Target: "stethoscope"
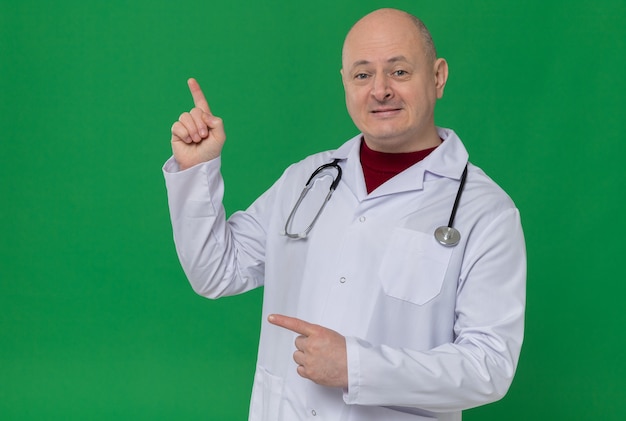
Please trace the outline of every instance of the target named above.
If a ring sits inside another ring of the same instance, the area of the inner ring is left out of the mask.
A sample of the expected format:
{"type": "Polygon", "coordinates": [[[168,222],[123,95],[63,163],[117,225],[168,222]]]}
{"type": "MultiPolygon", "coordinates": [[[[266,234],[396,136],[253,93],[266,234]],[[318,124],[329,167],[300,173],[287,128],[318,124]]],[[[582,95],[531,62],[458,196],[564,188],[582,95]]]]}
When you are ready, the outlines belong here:
{"type": "MultiPolygon", "coordinates": [[[[335,159],[331,162],[320,166],[311,174],[296,203],[290,213],[285,224],[284,233],[287,237],[295,239],[301,239],[306,238],[321,214],[339,183],[342,176],[342,168],[338,165],[339,159],[335,159]],[[336,172],[325,199],[311,222],[304,231],[294,233],[291,229],[295,215],[302,202],[312,187],[317,176],[323,171],[329,169],[336,172]]],[[[456,214],[467,176],[467,164],[462,174],[460,182],[447,226],[440,226],[434,232],[434,236],[438,243],[446,247],[453,247],[459,244],[461,237],[460,233],[453,225],[456,214]]]]}
{"type": "Polygon", "coordinates": [[[448,247],[453,247],[457,245],[461,238],[460,232],[455,228],[453,226],[454,220],[467,176],[467,165],[466,163],[460,182],[452,209],[449,221],[447,226],[441,226],[436,229],[434,233],[435,239],[442,245],[448,247]]]}

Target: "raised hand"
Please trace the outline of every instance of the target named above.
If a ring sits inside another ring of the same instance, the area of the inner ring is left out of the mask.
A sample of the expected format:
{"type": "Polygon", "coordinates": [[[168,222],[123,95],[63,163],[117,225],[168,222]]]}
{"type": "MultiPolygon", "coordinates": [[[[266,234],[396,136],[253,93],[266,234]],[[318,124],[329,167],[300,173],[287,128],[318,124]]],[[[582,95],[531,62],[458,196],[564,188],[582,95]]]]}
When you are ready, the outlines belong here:
{"type": "Polygon", "coordinates": [[[293,355],[294,361],[298,364],[297,371],[300,376],[309,379],[318,384],[331,387],[348,388],[347,357],[345,337],[330,329],[303,321],[299,319],[277,314],[273,314],[268,317],[268,321],[275,325],[292,331],[299,334],[295,341],[296,350],[293,355]]]}
{"type": "Polygon", "coordinates": [[[190,78],[188,84],[194,103],[194,108],[180,115],[179,120],[174,123],[171,129],[172,137],[171,139],[173,154],[181,169],[186,169],[203,162],[211,160],[220,156],[226,137],[222,120],[212,114],[207,101],[196,79],[190,78]]]}

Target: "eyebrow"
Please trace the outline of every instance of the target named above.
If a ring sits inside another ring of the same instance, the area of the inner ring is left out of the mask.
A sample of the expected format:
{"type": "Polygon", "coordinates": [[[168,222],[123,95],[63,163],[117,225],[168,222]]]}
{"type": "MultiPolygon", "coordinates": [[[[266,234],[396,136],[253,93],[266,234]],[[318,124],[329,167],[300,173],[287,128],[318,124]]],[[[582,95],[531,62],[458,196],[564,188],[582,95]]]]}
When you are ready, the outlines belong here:
{"type": "MultiPolygon", "coordinates": [[[[397,56],[395,56],[388,59],[387,62],[388,63],[405,62],[409,62],[408,61],[405,56],[401,55],[397,56]]],[[[371,64],[371,62],[367,60],[358,60],[352,64],[352,67],[371,64]]]]}

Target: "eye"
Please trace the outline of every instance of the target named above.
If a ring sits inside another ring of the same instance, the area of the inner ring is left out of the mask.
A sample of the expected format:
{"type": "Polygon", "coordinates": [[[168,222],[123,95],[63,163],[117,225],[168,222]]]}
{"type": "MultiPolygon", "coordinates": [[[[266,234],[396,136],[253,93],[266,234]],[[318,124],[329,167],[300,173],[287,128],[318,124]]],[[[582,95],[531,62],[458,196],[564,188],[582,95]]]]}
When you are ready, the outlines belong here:
{"type": "Polygon", "coordinates": [[[364,73],[358,73],[355,75],[355,79],[358,80],[364,80],[368,78],[369,77],[368,74],[364,73]]]}
{"type": "Polygon", "coordinates": [[[400,69],[395,71],[391,74],[397,77],[404,77],[408,75],[408,72],[404,70],[400,69]]]}

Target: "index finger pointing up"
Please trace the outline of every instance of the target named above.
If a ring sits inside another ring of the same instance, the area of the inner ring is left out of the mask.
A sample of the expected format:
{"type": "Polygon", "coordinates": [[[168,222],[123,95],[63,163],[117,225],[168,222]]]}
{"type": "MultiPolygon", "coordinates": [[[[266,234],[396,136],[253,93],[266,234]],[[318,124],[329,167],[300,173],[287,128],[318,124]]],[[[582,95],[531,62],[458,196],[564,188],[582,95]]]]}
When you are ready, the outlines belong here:
{"type": "Polygon", "coordinates": [[[192,95],[194,102],[194,106],[209,114],[211,114],[210,108],[201,88],[197,81],[193,77],[188,80],[188,86],[192,95]]]}

